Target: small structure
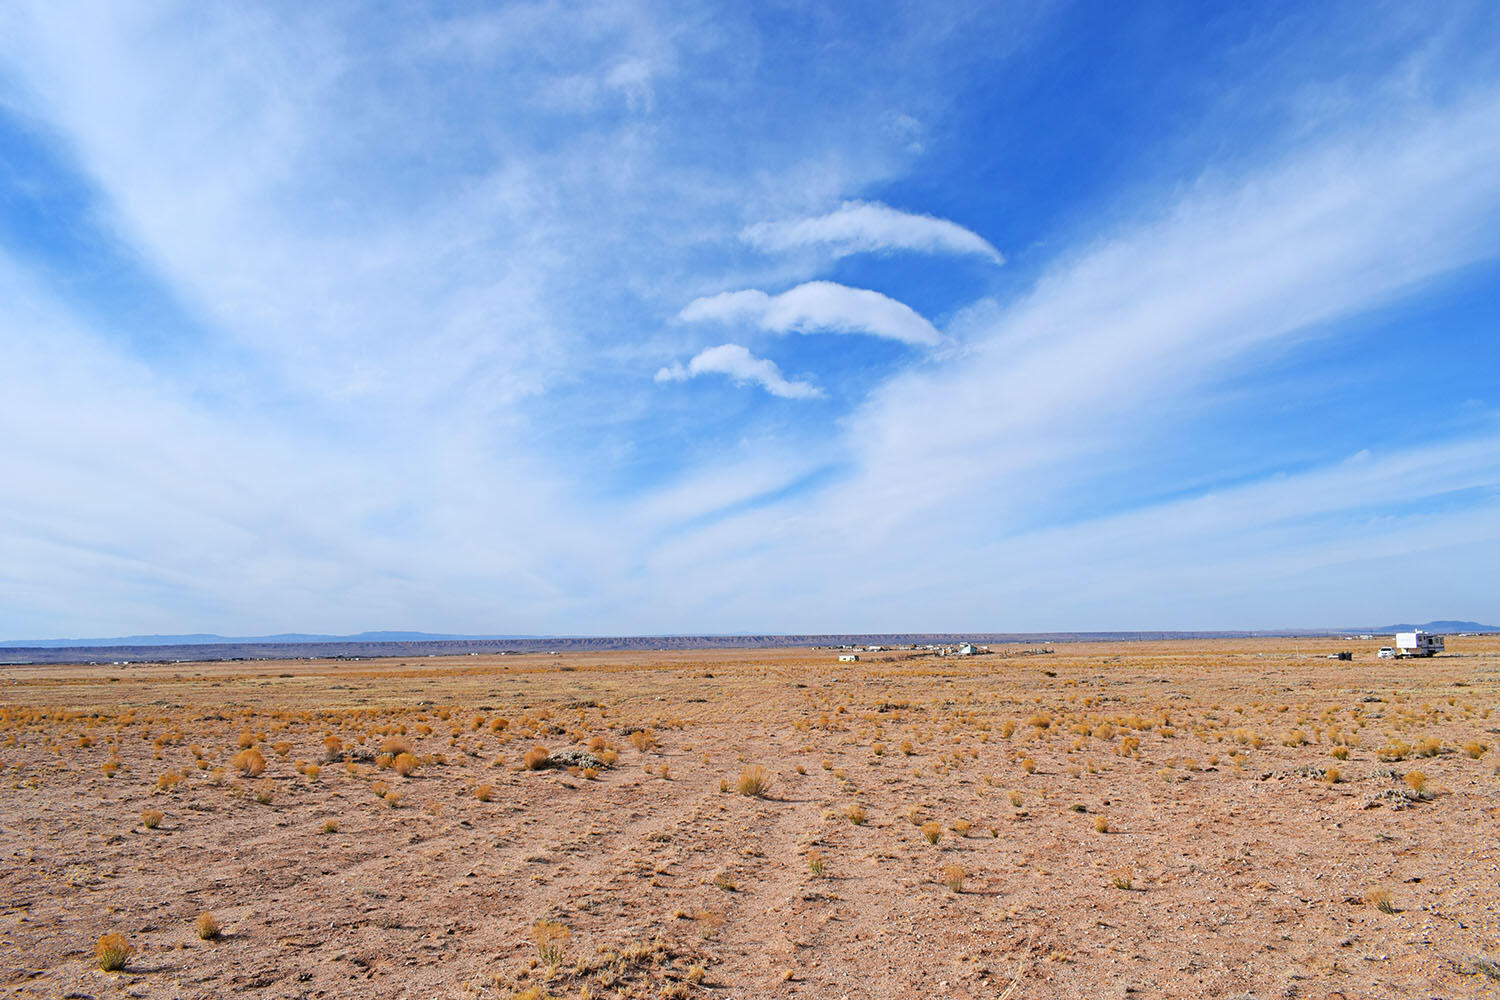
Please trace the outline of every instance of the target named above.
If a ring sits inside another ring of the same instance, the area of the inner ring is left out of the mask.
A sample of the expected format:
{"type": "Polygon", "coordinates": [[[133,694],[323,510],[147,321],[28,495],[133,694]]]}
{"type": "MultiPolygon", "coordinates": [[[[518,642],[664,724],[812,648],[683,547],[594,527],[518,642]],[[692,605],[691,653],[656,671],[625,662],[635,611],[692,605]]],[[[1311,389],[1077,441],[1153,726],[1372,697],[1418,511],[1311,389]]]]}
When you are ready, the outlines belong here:
{"type": "Polygon", "coordinates": [[[1410,632],[1401,632],[1396,634],[1396,655],[1400,657],[1429,657],[1444,651],[1444,637],[1421,630],[1410,632]]]}
{"type": "Polygon", "coordinates": [[[841,654],[839,657],[839,662],[858,662],[860,659],[859,655],[850,653],[851,654],[841,654]]]}

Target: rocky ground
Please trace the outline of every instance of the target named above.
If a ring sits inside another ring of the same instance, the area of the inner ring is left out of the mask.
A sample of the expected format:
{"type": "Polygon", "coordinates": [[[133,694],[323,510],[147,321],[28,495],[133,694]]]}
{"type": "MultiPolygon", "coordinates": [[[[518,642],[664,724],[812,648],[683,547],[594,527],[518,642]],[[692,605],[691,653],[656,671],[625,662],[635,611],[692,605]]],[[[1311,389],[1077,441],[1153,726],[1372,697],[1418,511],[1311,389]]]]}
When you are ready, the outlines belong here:
{"type": "Polygon", "coordinates": [[[868,654],[848,665],[826,650],[589,653],[377,661],[0,667],[0,995],[34,997],[1129,997],[1481,997],[1500,993],[1500,638],[1452,638],[1448,655],[1428,661],[1376,661],[1373,643],[1267,639],[1056,645],[1054,654],[942,659],[905,650],[868,654]],[[100,971],[95,943],[119,933],[132,951],[122,971],[100,971]],[[574,766],[526,768],[538,745],[574,766]],[[223,927],[217,940],[196,934],[204,912],[223,927]],[[759,767],[772,784],[760,797],[748,792],[759,767]],[[1323,658],[1338,648],[1354,648],[1353,663],[1323,658]]]}

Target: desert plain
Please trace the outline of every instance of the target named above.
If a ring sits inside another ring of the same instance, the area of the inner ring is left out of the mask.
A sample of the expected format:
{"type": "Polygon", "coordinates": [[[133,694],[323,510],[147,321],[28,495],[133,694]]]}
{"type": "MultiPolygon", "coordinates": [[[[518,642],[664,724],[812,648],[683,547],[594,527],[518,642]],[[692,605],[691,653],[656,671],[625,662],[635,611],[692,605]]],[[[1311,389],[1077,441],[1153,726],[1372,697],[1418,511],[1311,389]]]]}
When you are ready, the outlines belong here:
{"type": "Polygon", "coordinates": [[[1500,982],[1500,637],[1456,637],[1432,660],[1376,660],[1380,640],[1257,639],[1055,644],[1048,653],[1006,647],[967,659],[897,648],[842,664],[829,649],[609,652],[430,658],[0,667],[0,996],[53,998],[390,997],[598,998],[1495,997],[1500,982]],[[101,969],[101,938],[124,967],[101,969]]]}

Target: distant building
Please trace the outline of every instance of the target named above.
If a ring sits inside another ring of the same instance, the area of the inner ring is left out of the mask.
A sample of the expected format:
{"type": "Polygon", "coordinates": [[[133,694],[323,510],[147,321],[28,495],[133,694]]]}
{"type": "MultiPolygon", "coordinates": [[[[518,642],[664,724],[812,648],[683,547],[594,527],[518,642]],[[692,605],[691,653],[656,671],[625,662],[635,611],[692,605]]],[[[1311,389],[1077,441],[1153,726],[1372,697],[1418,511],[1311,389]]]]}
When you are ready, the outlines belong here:
{"type": "Polygon", "coordinates": [[[842,654],[838,657],[840,662],[858,662],[860,659],[859,655],[850,653],[851,654],[842,654]]]}

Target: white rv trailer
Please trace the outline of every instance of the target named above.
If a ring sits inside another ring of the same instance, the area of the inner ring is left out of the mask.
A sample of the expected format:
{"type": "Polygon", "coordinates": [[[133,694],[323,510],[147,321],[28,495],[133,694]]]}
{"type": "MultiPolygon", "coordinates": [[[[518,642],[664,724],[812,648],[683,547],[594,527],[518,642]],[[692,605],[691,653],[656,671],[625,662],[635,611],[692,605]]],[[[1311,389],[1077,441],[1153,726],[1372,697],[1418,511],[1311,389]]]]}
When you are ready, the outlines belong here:
{"type": "Polygon", "coordinates": [[[1396,634],[1396,655],[1400,657],[1429,657],[1444,651],[1444,637],[1418,630],[1411,632],[1401,632],[1396,634]]]}

